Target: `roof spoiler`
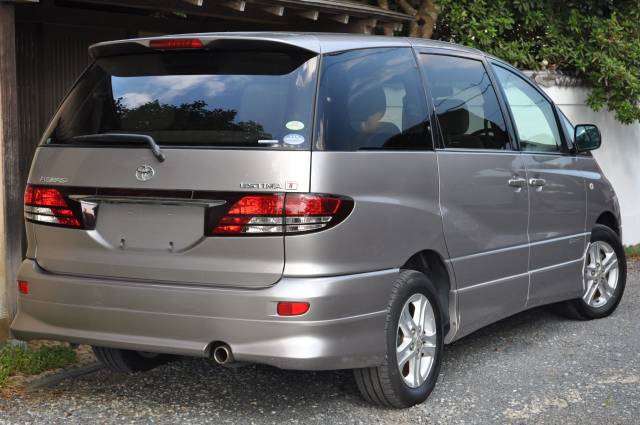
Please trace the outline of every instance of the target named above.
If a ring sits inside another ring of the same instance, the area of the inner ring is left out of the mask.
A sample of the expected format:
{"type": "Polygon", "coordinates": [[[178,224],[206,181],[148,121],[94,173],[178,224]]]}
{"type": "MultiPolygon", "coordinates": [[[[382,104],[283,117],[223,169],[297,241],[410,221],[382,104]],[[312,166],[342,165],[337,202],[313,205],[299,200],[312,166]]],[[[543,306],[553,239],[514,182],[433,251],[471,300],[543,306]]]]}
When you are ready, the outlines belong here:
{"type": "Polygon", "coordinates": [[[169,50],[160,48],[152,48],[150,44],[163,41],[178,40],[199,40],[202,47],[197,47],[207,50],[256,50],[295,51],[304,51],[315,54],[320,54],[320,44],[314,36],[308,35],[284,35],[280,37],[265,37],[257,35],[237,35],[231,34],[195,34],[134,39],[104,42],[95,44],[89,47],[90,58],[96,59],[100,57],[141,53],[148,53],[152,51],[169,50]]]}

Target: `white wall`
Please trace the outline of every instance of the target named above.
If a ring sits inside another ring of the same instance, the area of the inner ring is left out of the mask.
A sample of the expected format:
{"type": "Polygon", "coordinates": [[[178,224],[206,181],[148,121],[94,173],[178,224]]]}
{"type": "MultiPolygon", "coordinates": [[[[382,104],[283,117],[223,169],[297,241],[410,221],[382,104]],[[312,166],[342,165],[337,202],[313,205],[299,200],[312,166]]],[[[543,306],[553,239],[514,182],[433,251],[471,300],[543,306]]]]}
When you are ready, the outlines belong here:
{"type": "Polygon", "coordinates": [[[620,124],[615,118],[614,114],[606,110],[595,112],[585,103],[589,90],[581,87],[564,87],[554,86],[542,87],[574,124],[587,123],[592,123],[598,126],[602,134],[602,147],[592,153],[607,178],[611,181],[619,200],[622,217],[623,243],[627,245],[640,243],[640,124],[636,123],[629,125],[620,124]]]}

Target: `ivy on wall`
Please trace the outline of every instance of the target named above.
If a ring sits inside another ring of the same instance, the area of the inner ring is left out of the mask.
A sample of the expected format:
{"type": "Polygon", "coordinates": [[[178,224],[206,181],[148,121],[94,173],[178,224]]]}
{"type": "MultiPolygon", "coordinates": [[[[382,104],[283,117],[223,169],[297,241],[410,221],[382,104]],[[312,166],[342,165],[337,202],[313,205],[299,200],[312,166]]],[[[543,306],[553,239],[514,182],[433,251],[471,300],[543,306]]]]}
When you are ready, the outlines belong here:
{"type": "Polygon", "coordinates": [[[640,1],[636,0],[390,0],[373,0],[369,3],[411,14],[416,19],[406,31],[413,36],[429,37],[475,47],[501,58],[520,68],[536,70],[547,68],[579,78],[592,89],[587,102],[596,111],[605,107],[614,112],[620,122],[629,124],[640,120],[640,1]]]}

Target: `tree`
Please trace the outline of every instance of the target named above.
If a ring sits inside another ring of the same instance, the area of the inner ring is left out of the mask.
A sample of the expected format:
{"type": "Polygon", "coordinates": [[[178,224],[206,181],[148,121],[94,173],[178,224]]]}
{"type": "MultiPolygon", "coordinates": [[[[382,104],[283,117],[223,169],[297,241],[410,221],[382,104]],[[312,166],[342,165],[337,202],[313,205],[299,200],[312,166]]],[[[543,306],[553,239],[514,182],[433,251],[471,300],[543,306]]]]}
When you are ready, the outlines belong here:
{"type": "Polygon", "coordinates": [[[410,23],[407,35],[412,37],[431,38],[438,16],[438,7],[434,0],[390,0],[377,0],[378,6],[384,9],[390,10],[392,4],[398,9],[405,13],[414,17],[410,23]]]}
{"type": "Polygon", "coordinates": [[[535,70],[544,69],[556,70],[579,79],[592,89],[587,102],[595,111],[605,107],[614,112],[618,121],[628,124],[640,120],[640,23],[640,2],[635,0],[384,0],[363,0],[386,9],[404,12],[414,17],[404,35],[449,41],[480,49],[503,59],[518,67],[535,70]]]}

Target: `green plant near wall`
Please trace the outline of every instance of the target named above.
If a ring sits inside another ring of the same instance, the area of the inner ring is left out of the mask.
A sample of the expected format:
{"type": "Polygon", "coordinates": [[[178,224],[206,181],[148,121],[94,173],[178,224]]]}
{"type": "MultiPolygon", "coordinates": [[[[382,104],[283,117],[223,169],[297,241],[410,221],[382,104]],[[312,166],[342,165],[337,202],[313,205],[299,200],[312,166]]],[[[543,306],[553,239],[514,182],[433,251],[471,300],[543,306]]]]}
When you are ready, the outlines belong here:
{"type": "Polygon", "coordinates": [[[427,37],[458,43],[484,50],[521,68],[536,70],[544,68],[557,70],[580,79],[591,89],[588,103],[596,111],[605,107],[614,112],[620,122],[629,124],[640,120],[640,1],[635,0],[378,0],[366,0],[366,2],[411,14],[416,18],[405,31],[409,35],[427,37]]]}
{"type": "Polygon", "coordinates": [[[546,67],[559,70],[582,79],[592,90],[587,102],[596,111],[606,107],[615,113],[620,122],[628,124],[640,119],[640,1],[611,1],[489,0],[438,0],[440,12],[433,37],[472,46],[489,52],[512,63],[516,66],[535,70],[546,67]]]}

